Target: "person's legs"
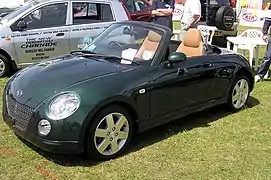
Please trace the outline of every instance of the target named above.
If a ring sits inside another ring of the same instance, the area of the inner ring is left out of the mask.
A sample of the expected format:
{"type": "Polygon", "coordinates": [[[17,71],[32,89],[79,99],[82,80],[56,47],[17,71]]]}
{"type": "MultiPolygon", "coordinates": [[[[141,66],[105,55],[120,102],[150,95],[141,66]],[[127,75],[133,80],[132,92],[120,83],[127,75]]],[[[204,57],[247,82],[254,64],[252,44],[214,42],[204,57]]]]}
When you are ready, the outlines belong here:
{"type": "Polygon", "coordinates": [[[269,69],[271,61],[271,39],[269,36],[269,38],[265,54],[263,58],[263,61],[257,74],[255,77],[255,81],[257,82],[263,79],[264,77],[267,73],[269,69]]]}

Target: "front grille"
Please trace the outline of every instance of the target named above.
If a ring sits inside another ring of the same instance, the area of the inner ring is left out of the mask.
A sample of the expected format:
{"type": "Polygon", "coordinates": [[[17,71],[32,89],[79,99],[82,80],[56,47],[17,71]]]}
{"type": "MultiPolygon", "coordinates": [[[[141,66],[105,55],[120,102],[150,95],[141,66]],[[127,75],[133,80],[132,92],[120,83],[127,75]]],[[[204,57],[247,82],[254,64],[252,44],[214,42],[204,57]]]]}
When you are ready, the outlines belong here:
{"type": "Polygon", "coordinates": [[[31,108],[18,102],[14,99],[11,97],[7,95],[6,97],[7,111],[9,116],[15,120],[15,122],[14,126],[21,131],[25,131],[29,122],[30,119],[34,111],[35,110],[31,108]]]}

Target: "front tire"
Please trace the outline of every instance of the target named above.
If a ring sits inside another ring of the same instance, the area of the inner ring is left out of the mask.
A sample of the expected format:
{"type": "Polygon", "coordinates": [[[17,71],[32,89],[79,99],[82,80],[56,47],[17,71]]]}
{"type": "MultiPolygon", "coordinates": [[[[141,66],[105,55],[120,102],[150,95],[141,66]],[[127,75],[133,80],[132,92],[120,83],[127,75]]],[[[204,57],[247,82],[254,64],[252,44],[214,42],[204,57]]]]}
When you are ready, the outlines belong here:
{"type": "Polygon", "coordinates": [[[91,124],[87,133],[86,140],[86,152],[89,157],[98,160],[107,160],[115,158],[121,155],[127,148],[132,138],[133,133],[134,129],[132,119],[130,115],[126,110],[121,107],[116,105],[112,105],[105,108],[98,112],[98,113],[94,118],[91,124]]]}
{"type": "Polygon", "coordinates": [[[247,102],[250,94],[250,82],[247,76],[243,75],[241,75],[237,77],[232,84],[229,94],[228,99],[228,105],[231,110],[236,111],[242,109],[247,102]]]}
{"type": "Polygon", "coordinates": [[[0,77],[4,77],[10,74],[11,72],[11,64],[8,58],[1,54],[0,55],[0,77]]]}

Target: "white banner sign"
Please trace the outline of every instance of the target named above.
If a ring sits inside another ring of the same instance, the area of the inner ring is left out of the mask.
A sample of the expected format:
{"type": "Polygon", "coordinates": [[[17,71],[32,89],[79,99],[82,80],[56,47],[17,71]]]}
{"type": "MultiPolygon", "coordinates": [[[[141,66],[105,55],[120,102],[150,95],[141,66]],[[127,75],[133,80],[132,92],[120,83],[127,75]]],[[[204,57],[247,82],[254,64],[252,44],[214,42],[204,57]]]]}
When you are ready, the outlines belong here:
{"type": "Polygon", "coordinates": [[[262,29],[264,21],[266,17],[270,17],[271,15],[271,10],[263,10],[251,9],[246,8],[242,9],[240,14],[239,17],[239,25],[253,27],[261,27],[262,29]]]}

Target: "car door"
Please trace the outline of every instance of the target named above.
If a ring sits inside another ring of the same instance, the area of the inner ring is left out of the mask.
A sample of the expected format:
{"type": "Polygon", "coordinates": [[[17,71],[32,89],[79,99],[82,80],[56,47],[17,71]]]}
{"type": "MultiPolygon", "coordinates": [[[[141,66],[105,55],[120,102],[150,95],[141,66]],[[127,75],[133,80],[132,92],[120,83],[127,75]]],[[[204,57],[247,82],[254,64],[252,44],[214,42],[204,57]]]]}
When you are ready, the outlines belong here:
{"type": "Polygon", "coordinates": [[[150,11],[149,9],[149,5],[147,1],[143,0],[124,0],[123,2],[125,7],[126,7],[129,13],[132,20],[137,21],[143,21],[148,22],[150,21],[152,16],[150,11]]]}
{"type": "Polygon", "coordinates": [[[106,28],[111,24],[116,21],[115,17],[113,14],[112,6],[110,2],[92,1],[74,1],[76,2],[72,2],[72,23],[70,27],[70,51],[81,49],[82,49],[92,42],[93,39],[97,36],[106,28]]]}
{"type": "Polygon", "coordinates": [[[150,83],[152,88],[151,91],[151,114],[152,118],[159,117],[184,109],[194,106],[202,104],[210,100],[214,97],[214,90],[213,92],[214,81],[213,77],[215,71],[210,62],[203,56],[196,57],[190,58],[180,63],[176,64],[175,63],[172,67],[168,67],[161,65],[151,74],[151,81],[150,83]]]}
{"type": "MultiPolygon", "coordinates": [[[[234,74],[236,68],[236,64],[234,62],[229,62],[222,59],[222,60],[219,61],[218,59],[216,62],[216,66],[217,66],[215,74],[215,88],[214,86],[215,93],[214,98],[218,99],[227,97],[228,92],[231,85],[231,81],[234,74]]],[[[233,60],[235,57],[232,57],[233,60]]]]}
{"type": "Polygon", "coordinates": [[[13,32],[14,42],[15,47],[18,59],[20,65],[32,63],[44,59],[55,57],[69,52],[69,29],[67,25],[68,2],[62,1],[63,2],[48,3],[40,6],[32,10],[32,11],[21,18],[12,25],[11,28],[13,32]],[[20,30],[17,25],[20,22],[24,22],[26,25],[26,27],[20,30]]]}

